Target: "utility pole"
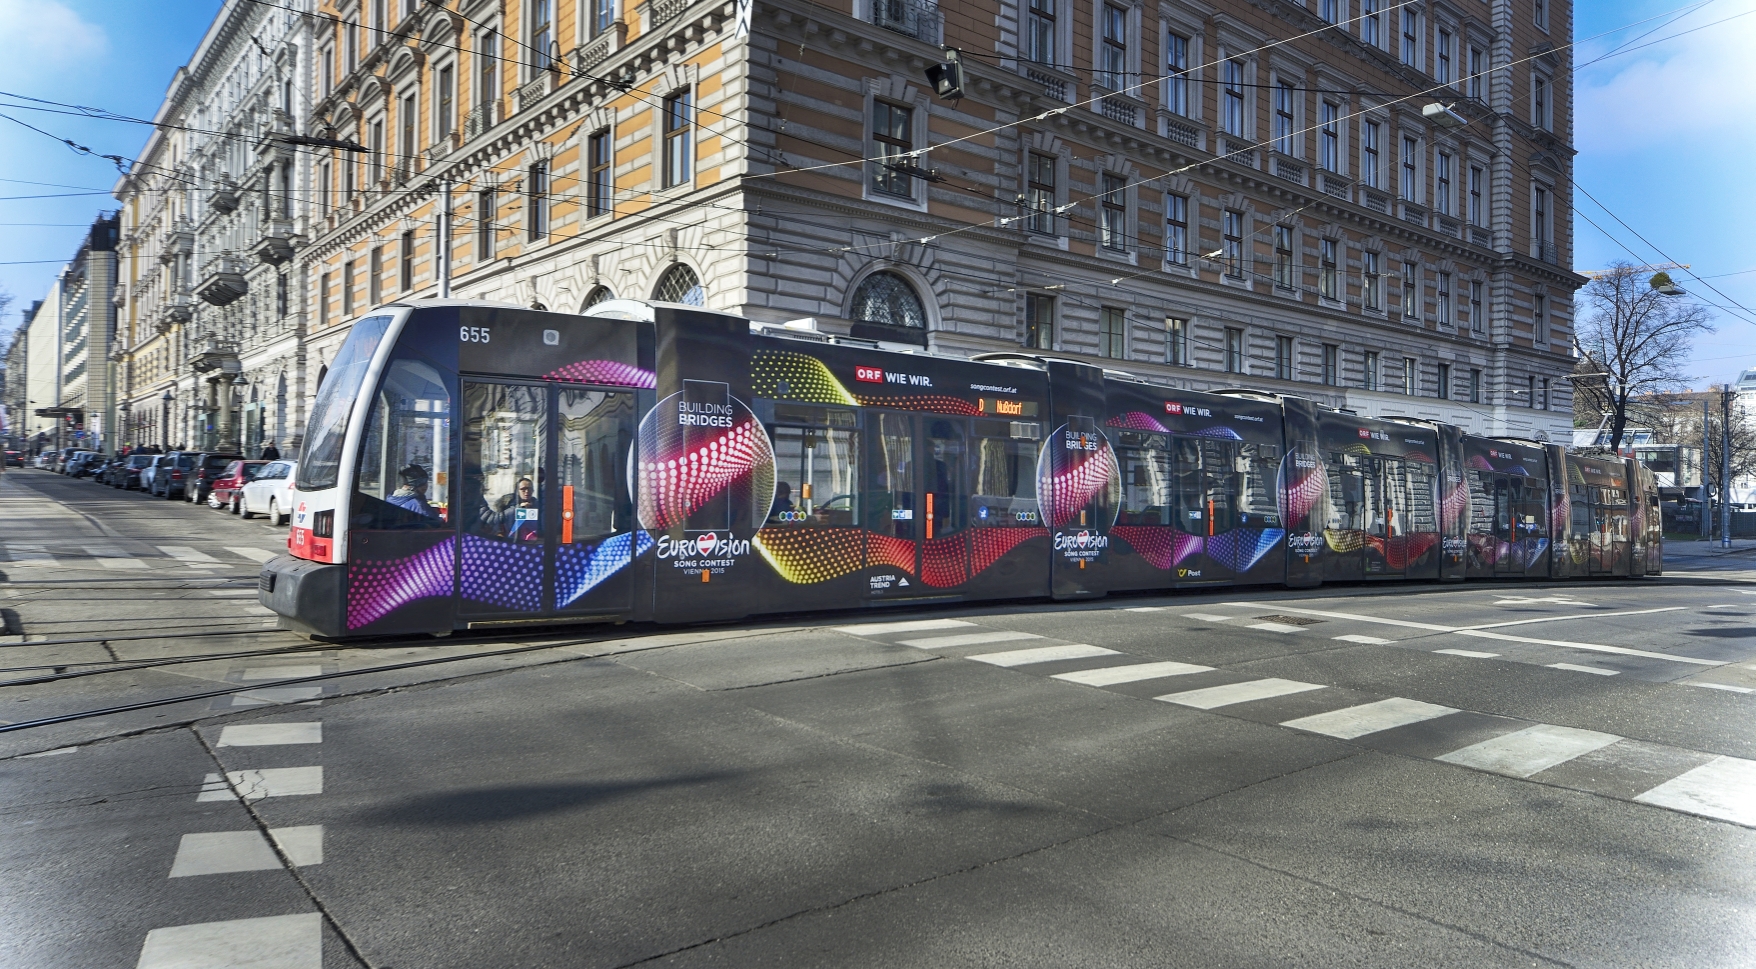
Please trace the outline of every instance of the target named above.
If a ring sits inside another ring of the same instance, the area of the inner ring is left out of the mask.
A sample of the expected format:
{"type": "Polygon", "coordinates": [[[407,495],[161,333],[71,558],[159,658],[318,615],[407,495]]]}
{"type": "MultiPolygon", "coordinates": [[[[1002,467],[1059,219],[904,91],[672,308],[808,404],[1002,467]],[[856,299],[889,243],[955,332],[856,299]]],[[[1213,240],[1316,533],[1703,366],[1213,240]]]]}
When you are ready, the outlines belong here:
{"type": "Polygon", "coordinates": [[[1721,493],[1721,548],[1729,548],[1731,544],[1730,528],[1731,522],[1730,503],[1730,457],[1731,437],[1730,414],[1733,391],[1730,385],[1722,385],[1722,453],[1720,489],[1721,493]]]}
{"type": "Polygon", "coordinates": [[[1699,469],[1702,480],[1700,488],[1700,519],[1699,523],[1701,540],[1706,542],[1711,540],[1711,512],[1709,463],[1711,450],[1710,400],[1704,395],[1702,399],[1703,409],[1703,447],[1702,462],[1699,469]]]}
{"type": "Polygon", "coordinates": [[[438,228],[437,250],[435,257],[438,274],[438,297],[444,300],[451,297],[451,273],[450,266],[452,211],[452,197],[451,182],[448,178],[440,180],[439,186],[441,195],[441,212],[438,228]]]}

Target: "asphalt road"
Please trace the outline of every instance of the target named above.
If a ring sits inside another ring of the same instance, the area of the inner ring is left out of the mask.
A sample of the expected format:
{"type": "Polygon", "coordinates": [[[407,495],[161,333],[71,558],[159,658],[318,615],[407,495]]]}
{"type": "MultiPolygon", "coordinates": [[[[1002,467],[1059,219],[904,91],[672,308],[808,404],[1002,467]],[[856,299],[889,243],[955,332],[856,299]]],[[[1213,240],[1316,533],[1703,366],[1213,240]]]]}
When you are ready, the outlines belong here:
{"type": "Polygon", "coordinates": [[[1733,966],[1756,960],[1756,556],[1675,548],[1679,571],[1653,580],[1439,586],[1412,583],[855,614],[687,629],[587,628],[485,639],[317,647],[275,629],[254,603],[255,560],[284,543],[284,529],[29,470],[0,476],[0,600],[13,635],[0,638],[0,721],[19,723],[175,697],[196,698],[0,734],[0,966],[178,967],[1045,966],[1733,966]]]}

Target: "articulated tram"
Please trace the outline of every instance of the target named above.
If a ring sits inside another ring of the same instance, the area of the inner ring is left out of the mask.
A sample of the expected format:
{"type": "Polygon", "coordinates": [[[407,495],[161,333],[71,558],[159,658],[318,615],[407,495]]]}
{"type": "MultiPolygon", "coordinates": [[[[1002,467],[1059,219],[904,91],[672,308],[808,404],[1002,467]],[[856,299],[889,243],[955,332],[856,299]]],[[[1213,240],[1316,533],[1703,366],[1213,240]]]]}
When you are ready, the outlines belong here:
{"type": "Polygon", "coordinates": [[[845,338],[676,305],[612,299],[579,316],[452,300],[386,306],[356,321],[318,393],[303,442],[289,552],[264,567],[259,598],[290,626],[325,638],[446,631],[502,624],[639,620],[690,622],[778,612],[1026,597],[1076,599],[1123,591],[1396,579],[1550,578],[1657,574],[1662,563],[1660,519],[1653,476],[1632,461],[1574,456],[1555,445],[1472,437],[1447,424],[1358,417],[1291,396],[1176,391],[1083,363],[1018,352],[957,359],[896,342],[908,336],[876,325],[845,338]]]}

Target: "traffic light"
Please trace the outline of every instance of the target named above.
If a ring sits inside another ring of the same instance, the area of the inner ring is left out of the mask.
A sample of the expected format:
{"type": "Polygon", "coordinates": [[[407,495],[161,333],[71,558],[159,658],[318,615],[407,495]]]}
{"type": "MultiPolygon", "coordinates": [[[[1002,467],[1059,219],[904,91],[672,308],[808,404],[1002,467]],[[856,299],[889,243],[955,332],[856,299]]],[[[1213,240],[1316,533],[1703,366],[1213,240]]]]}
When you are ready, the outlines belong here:
{"type": "Polygon", "coordinates": [[[933,84],[936,95],[944,99],[956,101],[963,97],[963,74],[959,50],[947,46],[944,50],[947,60],[928,67],[925,72],[927,79],[933,84]]]}

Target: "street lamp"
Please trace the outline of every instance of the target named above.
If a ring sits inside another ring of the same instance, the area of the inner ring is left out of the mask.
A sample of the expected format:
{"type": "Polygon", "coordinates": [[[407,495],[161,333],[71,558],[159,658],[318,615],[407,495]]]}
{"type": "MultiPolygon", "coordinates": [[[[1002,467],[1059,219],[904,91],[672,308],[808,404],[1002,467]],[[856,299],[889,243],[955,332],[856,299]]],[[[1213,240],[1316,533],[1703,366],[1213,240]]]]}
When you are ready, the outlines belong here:
{"type": "Polygon", "coordinates": [[[168,386],[161,397],[161,450],[169,451],[170,408],[174,398],[171,390],[168,386]]]}
{"type": "Polygon", "coordinates": [[[121,435],[123,439],[120,443],[124,447],[131,447],[133,432],[130,424],[131,402],[124,400],[118,404],[118,410],[120,415],[121,435]]]}

